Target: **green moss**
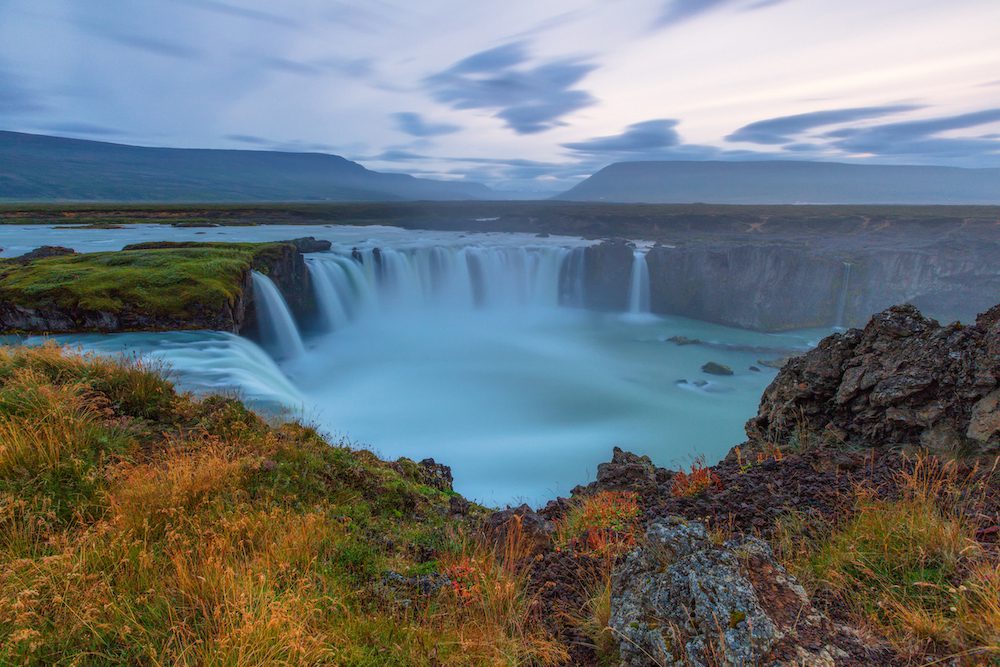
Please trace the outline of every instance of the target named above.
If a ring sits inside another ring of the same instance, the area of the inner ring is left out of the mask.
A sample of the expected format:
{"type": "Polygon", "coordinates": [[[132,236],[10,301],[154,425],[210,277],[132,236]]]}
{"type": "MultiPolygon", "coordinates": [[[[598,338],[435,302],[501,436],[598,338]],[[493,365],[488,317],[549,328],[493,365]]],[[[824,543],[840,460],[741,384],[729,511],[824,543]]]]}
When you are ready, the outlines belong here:
{"type": "Polygon", "coordinates": [[[225,244],[207,243],[170,245],[162,247],[50,257],[25,263],[9,260],[0,263],[0,300],[28,307],[55,307],[72,311],[99,311],[117,314],[125,312],[141,313],[147,316],[183,319],[199,314],[216,313],[240,293],[246,271],[253,267],[262,266],[282,251],[283,244],[225,244]]]}

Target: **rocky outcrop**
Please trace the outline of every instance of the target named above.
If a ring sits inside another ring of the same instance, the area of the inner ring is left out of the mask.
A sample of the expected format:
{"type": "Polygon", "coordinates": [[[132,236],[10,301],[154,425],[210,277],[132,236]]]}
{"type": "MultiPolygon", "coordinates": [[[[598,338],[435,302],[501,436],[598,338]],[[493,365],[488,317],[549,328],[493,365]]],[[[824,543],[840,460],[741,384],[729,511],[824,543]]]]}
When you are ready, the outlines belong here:
{"type": "Polygon", "coordinates": [[[584,306],[590,309],[605,311],[624,311],[628,303],[628,295],[633,257],[633,247],[624,239],[612,239],[586,248],[584,256],[584,306]]]}
{"type": "Polygon", "coordinates": [[[703,525],[671,516],[648,525],[645,546],[631,553],[613,575],[610,626],[619,642],[622,665],[628,667],[680,665],[748,665],[781,664],[812,665],[873,664],[878,658],[878,650],[863,645],[854,632],[836,625],[814,607],[800,584],[777,562],[768,544],[754,537],[745,537],[714,545],[703,525]]]}
{"type": "Polygon", "coordinates": [[[826,337],[816,349],[788,361],[764,393],[757,415],[746,424],[751,442],[805,445],[805,438],[819,438],[869,447],[920,446],[935,452],[983,453],[1000,448],[1000,418],[996,409],[1000,401],[1000,305],[980,316],[975,325],[943,325],[922,315],[913,305],[895,306],[874,316],[865,328],[826,337]]]}
{"type": "Polygon", "coordinates": [[[546,551],[552,547],[555,524],[525,504],[515,508],[509,508],[495,512],[488,516],[483,525],[483,532],[488,542],[502,547],[511,535],[511,531],[516,531],[521,542],[530,554],[538,554],[546,551]]]}
{"type": "Polygon", "coordinates": [[[19,263],[27,263],[39,259],[76,254],[76,250],[60,246],[42,246],[13,259],[19,263]]]}

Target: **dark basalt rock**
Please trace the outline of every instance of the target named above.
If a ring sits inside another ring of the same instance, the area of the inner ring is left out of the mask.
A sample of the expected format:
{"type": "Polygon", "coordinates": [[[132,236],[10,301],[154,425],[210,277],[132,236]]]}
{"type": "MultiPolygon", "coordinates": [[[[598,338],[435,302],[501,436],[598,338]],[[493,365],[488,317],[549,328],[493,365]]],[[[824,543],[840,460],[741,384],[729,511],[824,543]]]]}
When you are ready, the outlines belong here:
{"type": "Polygon", "coordinates": [[[58,246],[42,246],[13,259],[20,263],[27,263],[35,260],[59,256],[72,255],[77,254],[75,250],[69,248],[58,246]]]}
{"type": "Polygon", "coordinates": [[[292,244],[301,253],[311,253],[329,251],[333,244],[327,240],[319,240],[314,237],[303,237],[282,242],[292,244]]]}
{"type": "Polygon", "coordinates": [[[542,553],[550,549],[552,545],[553,535],[555,531],[555,524],[540,514],[535,512],[528,505],[524,504],[516,508],[510,508],[492,513],[486,518],[482,530],[488,541],[502,546],[511,530],[519,530],[532,554],[542,553]]]}
{"type": "Polygon", "coordinates": [[[712,361],[711,361],[701,366],[702,372],[709,374],[724,376],[730,376],[734,374],[733,370],[729,366],[712,361]]]}
{"type": "Polygon", "coordinates": [[[591,309],[605,311],[623,311],[627,307],[633,257],[633,247],[624,239],[612,239],[596,245],[588,246],[584,252],[584,284],[585,306],[591,309]]]}
{"type": "Polygon", "coordinates": [[[403,457],[388,465],[413,481],[443,491],[451,491],[453,482],[452,472],[449,466],[437,463],[433,458],[427,458],[417,462],[405,457],[403,457]]]}
{"type": "Polygon", "coordinates": [[[789,360],[763,395],[757,415],[746,424],[750,441],[787,443],[802,430],[839,441],[872,447],[921,446],[936,452],[986,453],[1000,448],[1000,306],[981,315],[974,326],[944,325],[923,316],[913,305],[895,306],[873,317],[866,327],[826,337],[815,350],[789,360]]]}
{"type": "Polygon", "coordinates": [[[660,484],[665,483],[674,473],[656,467],[648,456],[641,456],[625,451],[618,447],[613,447],[612,461],[599,464],[595,481],[586,486],[577,486],[570,492],[574,496],[586,495],[603,491],[627,490],[643,494],[654,492],[660,484]]]}

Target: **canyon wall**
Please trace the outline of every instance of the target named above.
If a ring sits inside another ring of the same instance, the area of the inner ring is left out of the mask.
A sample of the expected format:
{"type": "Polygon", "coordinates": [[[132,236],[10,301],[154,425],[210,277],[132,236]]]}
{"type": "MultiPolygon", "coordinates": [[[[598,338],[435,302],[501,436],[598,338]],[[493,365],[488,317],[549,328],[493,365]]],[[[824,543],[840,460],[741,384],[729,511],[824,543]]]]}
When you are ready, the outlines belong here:
{"type": "MultiPolygon", "coordinates": [[[[748,329],[774,331],[816,327],[863,325],[873,313],[897,303],[912,303],[940,321],[968,321],[1000,300],[1000,246],[996,243],[946,243],[937,247],[891,248],[858,244],[834,246],[725,240],[709,242],[654,246],[647,254],[652,313],[676,315],[748,329]]],[[[622,310],[627,302],[632,254],[626,242],[614,239],[589,248],[586,257],[587,307],[597,310],[622,310]]]]}

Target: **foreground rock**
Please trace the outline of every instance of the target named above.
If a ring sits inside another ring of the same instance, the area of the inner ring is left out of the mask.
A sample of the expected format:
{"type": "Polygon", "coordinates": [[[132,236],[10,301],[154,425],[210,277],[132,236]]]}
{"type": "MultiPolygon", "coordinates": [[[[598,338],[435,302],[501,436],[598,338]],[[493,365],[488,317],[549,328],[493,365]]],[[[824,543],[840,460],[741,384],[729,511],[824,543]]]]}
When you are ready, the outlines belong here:
{"type": "Polygon", "coordinates": [[[757,416],[747,423],[747,435],[756,443],[805,446],[817,438],[835,442],[879,447],[920,446],[937,453],[988,453],[1000,448],[1000,305],[979,316],[975,325],[943,325],[922,315],[914,306],[895,306],[873,317],[866,327],[827,337],[812,351],[788,361],[764,393],[757,416]]]}
{"type": "Polygon", "coordinates": [[[651,523],[646,531],[647,545],[631,553],[613,576],[610,625],[619,641],[622,666],[797,664],[801,665],[870,664],[877,661],[879,650],[865,647],[851,631],[838,627],[814,607],[802,587],[777,562],[768,544],[751,536],[716,545],[710,540],[704,526],[673,517],[651,523]]]}

